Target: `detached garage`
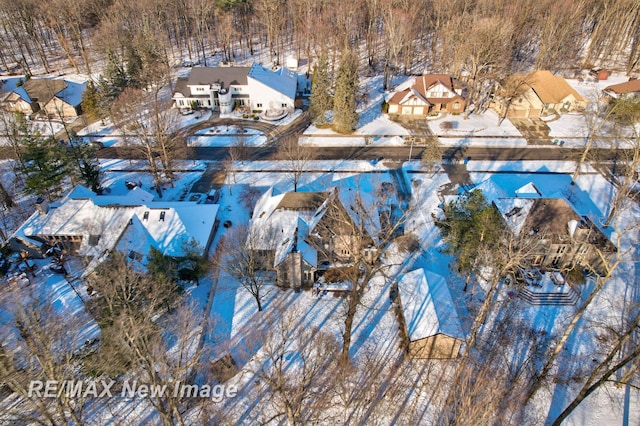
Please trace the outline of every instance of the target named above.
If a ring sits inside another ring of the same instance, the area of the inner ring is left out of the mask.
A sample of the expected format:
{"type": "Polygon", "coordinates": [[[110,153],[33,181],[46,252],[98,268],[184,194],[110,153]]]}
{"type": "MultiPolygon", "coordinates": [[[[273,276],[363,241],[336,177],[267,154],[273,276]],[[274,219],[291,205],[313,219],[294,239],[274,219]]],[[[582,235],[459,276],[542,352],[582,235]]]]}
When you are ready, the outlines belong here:
{"type": "Polygon", "coordinates": [[[430,358],[441,359],[456,358],[465,339],[459,318],[445,280],[442,276],[422,269],[417,269],[402,276],[398,282],[399,297],[405,321],[407,335],[409,339],[409,355],[415,358],[430,358]]]}

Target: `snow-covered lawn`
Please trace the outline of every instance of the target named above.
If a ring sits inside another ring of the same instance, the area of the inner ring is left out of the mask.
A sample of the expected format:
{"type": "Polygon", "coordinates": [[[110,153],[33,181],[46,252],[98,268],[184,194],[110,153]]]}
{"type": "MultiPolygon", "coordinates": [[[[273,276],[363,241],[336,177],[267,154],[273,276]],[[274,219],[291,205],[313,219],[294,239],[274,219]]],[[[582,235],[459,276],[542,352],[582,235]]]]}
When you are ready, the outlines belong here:
{"type": "Polygon", "coordinates": [[[478,136],[500,136],[505,137],[512,136],[521,137],[522,135],[507,118],[498,127],[498,116],[496,112],[490,109],[481,114],[472,113],[466,120],[463,115],[454,115],[448,114],[436,119],[431,119],[427,120],[429,127],[433,133],[439,136],[465,136],[469,137],[478,136]]]}
{"type": "MultiPolygon", "coordinates": [[[[174,163],[175,168],[190,171],[176,173],[176,178],[172,186],[167,183],[163,189],[163,198],[159,199],[156,192],[150,188],[154,186],[153,178],[150,173],[142,171],[147,169],[147,162],[138,160],[103,160],[101,163],[101,169],[103,172],[103,179],[102,184],[111,195],[124,195],[129,191],[126,186],[126,182],[133,182],[141,185],[142,188],[148,191],[156,197],[153,201],[178,201],[185,198],[192,185],[199,179],[206,168],[205,163],[200,161],[183,161],[174,163]]],[[[187,197],[185,201],[190,201],[187,197]]]]}
{"type": "Polygon", "coordinates": [[[262,145],[268,140],[262,133],[254,129],[242,127],[239,123],[238,125],[220,126],[215,126],[204,129],[198,131],[187,139],[188,146],[208,147],[219,146],[236,146],[240,144],[253,147],[262,145]]]}

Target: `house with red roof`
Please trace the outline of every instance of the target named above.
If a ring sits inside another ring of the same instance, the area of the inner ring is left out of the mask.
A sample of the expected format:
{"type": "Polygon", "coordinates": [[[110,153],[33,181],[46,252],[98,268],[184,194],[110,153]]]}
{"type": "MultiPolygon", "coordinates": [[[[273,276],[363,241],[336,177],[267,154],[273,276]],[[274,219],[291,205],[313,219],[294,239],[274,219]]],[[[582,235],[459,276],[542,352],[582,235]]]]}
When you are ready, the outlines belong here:
{"type": "Polygon", "coordinates": [[[603,92],[606,98],[611,99],[616,99],[620,98],[633,97],[640,98],[640,79],[630,79],[629,81],[617,84],[611,85],[605,88],[603,92]]]}
{"type": "Polygon", "coordinates": [[[425,74],[417,77],[409,88],[395,93],[388,102],[389,106],[388,113],[394,115],[417,118],[422,118],[430,114],[437,113],[443,111],[451,113],[460,113],[464,110],[467,101],[463,96],[463,89],[460,83],[448,74],[425,74]]]}

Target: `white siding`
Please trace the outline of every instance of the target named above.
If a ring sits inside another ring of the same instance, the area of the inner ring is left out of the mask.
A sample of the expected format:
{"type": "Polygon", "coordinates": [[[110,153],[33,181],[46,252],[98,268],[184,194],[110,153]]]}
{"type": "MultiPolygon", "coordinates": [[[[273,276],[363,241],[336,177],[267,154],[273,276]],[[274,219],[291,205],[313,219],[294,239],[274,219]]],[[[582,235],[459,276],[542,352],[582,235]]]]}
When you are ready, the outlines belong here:
{"type": "Polygon", "coordinates": [[[295,100],[249,77],[248,80],[248,91],[250,94],[250,102],[252,110],[273,110],[284,109],[293,110],[295,100]]]}

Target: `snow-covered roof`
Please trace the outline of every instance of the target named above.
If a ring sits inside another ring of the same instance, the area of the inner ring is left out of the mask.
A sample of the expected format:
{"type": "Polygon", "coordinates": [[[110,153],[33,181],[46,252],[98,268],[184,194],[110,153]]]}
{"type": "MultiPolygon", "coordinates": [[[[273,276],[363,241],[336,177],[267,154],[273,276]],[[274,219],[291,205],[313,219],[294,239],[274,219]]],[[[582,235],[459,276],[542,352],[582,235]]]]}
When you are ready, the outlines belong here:
{"type": "Polygon", "coordinates": [[[502,198],[494,200],[494,203],[498,210],[509,227],[516,236],[519,235],[532,207],[534,204],[534,200],[529,198],[502,198]]]}
{"type": "Polygon", "coordinates": [[[29,96],[27,92],[24,88],[23,86],[16,86],[12,91],[12,93],[14,93],[20,97],[21,99],[30,104],[34,102],[32,100],[29,96]]]}
{"type": "Polygon", "coordinates": [[[515,197],[522,198],[538,198],[549,195],[543,193],[534,183],[517,177],[511,176],[494,175],[478,184],[474,189],[480,189],[488,203],[494,202],[498,199],[503,198],[515,197]]]}
{"type": "Polygon", "coordinates": [[[78,255],[99,257],[107,250],[112,250],[120,240],[118,248],[124,250],[134,250],[145,255],[151,245],[164,254],[178,257],[184,255],[183,243],[195,239],[201,250],[205,249],[212,231],[219,206],[215,204],[198,204],[194,202],[176,202],[172,203],[152,202],[149,198],[150,194],[137,188],[122,196],[99,196],[83,187],[76,187],[57,208],[52,208],[45,214],[36,213],[17,231],[16,236],[30,238],[35,237],[46,238],[52,236],[81,237],[78,255]]]}
{"type": "Polygon", "coordinates": [[[410,341],[414,341],[440,334],[463,340],[465,338],[458,315],[446,282],[442,276],[422,269],[416,269],[405,274],[399,279],[398,286],[410,341]]]}
{"type": "Polygon", "coordinates": [[[138,187],[136,187],[123,195],[98,195],[83,185],[77,185],[69,194],[65,199],[91,199],[96,205],[101,206],[115,205],[124,206],[135,206],[144,205],[152,202],[154,196],[150,193],[138,187]]]}
{"type": "Polygon", "coordinates": [[[281,68],[276,71],[272,71],[255,62],[249,72],[248,77],[249,77],[267,86],[292,99],[296,98],[295,97],[297,85],[297,73],[291,69],[281,68]]]}
{"type": "Polygon", "coordinates": [[[151,203],[147,205],[134,208],[131,224],[122,236],[117,248],[121,250],[134,250],[145,255],[151,245],[166,255],[180,257],[185,255],[185,244],[191,240],[195,241],[202,251],[206,246],[217,215],[218,205],[214,204],[199,204],[188,202],[181,202],[170,205],[159,203],[151,203]]]}
{"type": "Polygon", "coordinates": [[[530,198],[541,197],[541,193],[535,185],[531,182],[530,182],[525,185],[515,190],[515,192],[516,196],[521,197],[526,197],[530,198]]]}
{"type": "Polygon", "coordinates": [[[67,86],[62,90],[56,94],[56,97],[61,100],[74,107],[76,107],[80,105],[82,101],[82,95],[86,89],[86,82],[82,83],[78,83],[70,81],[66,81],[67,86]]]}
{"type": "Polygon", "coordinates": [[[317,250],[305,241],[326,211],[328,205],[332,198],[331,193],[305,192],[286,193],[274,195],[274,191],[271,187],[257,202],[250,224],[250,234],[247,242],[251,249],[262,250],[275,250],[274,266],[279,265],[294,249],[300,252],[305,262],[312,266],[317,267],[317,250]]]}

